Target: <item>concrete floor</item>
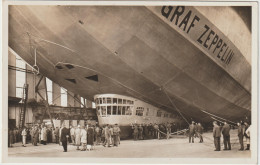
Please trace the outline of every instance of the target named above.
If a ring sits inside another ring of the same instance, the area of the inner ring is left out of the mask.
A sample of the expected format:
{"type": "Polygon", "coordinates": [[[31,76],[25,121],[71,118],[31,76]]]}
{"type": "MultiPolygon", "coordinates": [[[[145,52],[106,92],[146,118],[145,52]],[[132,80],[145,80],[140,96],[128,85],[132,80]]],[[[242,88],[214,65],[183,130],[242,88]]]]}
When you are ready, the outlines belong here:
{"type": "MultiPolygon", "coordinates": [[[[91,151],[77,151],[75,146],[71,145],[68,146],[68,153],[61,152],[63,151],[63,147],[56,144],[49,144],[45,146],[41,145],[37,146],[32,146],[31,144],[27,144],[27,147],[22,147],[21,143],[14,144],[14,147],[8,149],[8,153],[9,157],[76,157],[109,158],[183,158],[187,157],[194,158],[248,158],[252,155],[250,151],[238,151],[239,148],[238,139],[236,135],[236,130],[232,130],[231,135],[232,151],[224,151],[222,150],[218,152],[214,151],[214,147],[212,133],[204,133],[204,143],[199,143],[199,139],[195,137],[195,143],[188,143],[188,137],[180,136],[176,137],[176,136],[168,140],[164,139],[160,140],[155,139],[151,140],[145,140],[137,141],[127,140],[121,141],[121,145],[118,147],[114,147],[108,148],[101,145],[95,147],[95,149],[91,151]]],[[[223,139],[222,138],[220,143],[223,143],[223,139]]],[[[223,149],[223,144],[220,148],[223,149]]]]}

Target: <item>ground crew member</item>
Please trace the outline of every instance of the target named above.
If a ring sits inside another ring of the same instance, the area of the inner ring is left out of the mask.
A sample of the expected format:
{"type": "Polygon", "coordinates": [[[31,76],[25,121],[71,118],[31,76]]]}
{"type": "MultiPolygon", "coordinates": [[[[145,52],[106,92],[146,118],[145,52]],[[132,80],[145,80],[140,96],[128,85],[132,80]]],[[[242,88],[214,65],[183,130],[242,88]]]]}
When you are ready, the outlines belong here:
{"type": "Polygon", "coordinates": [[[215,148],[217,148],[213,151],[220,151],[221,149],[220,148],[220,144],[221,132],[220,128],[215,120],[213,123],[214,128],[213,126],[213,133],[215,148]]]}
{"type": "Polygon", "coordinates": [[[61,130],[61,136],[60,137],[61,141],[64,151],[62,152],[67,152],[67,141],[69,137],[70,131],[69,133],[69,129],[67,129],[65,125],[64,125],[62,129],[61,130]]]}
{"type": "Polygon", "coordinates": [[[81,144],[81,131],[80,126],[79,124],[75,131],[75,144],[77,147],[76,151],[77,150],[80,150],[79,147],[81,144]]]}
{"type": "Polygon", "coordinates": [[[240,122],[237,123],[238,127],[238,135],[240,146],[239,152],[240,151],[244,150],[243,138],[244,136],[244,129],[245,131],[243,124],[242,126],[243,122],[239,123],[240,122]]]}
{"type": "Polygon", "coordinates": [[[139,140],[143,140],[143,128],[141,124],[140,124],[138,128],[138,130],[139,140]]]}
{"type": "Polygon", "coordinates": [[[194,123],[196,122],[192,121],[192,123],[189,127],[189,143],[191,143],[191,139],[193,144],[194,142],[194,137],[195,131],[195,127],[194,123]]]}
{"type": "Polygon", "coordinates": [[[225,120],[224,125],[222,128],[222,132],[224,141],[224,150],[231,150],[230,137],[230,128],[229,123],[228,125],[226,121],[225,120]]]}
{"type": "Polygon", "coordinates": [[[37,126],[35,126],[33,131],[32,132],[32,137],[33,145],[36,146],[37,146],[37,142],[39,137],[39,132],[37,126]]]}
{"type": "Polygon", "coordinates": [[[155,133],[155,137],[156,139],[156,135],[159,140],[160,138],[159,126],[155,123],[154,127],[155,133]]]}
{"type": "Polygon", "coordinates": [[[113,136],[114,146],[118,146],[119,145],[119,141],[120,127],[119,129],[118,124],[115,124],[114,128],[113,126],[113,136]]]}
{"type": "Polygon", "coordinates": [[[203,138],[202,133],[203,135],[203,130],[204,128],[200,125],[202,124],[198,123],[197,128],[197,133],[199,137],[200,141],[200,143],[203,143],[203,138]]]}
{"type": "Polygon", "coordinates": [[[133,134],[134,140],[137,140],[138,138],[138,127],[136,123],[132,129],[133,129],[133,134]]]}
{"type": "Polygon", "coordinates": [[[22,143],[25,148],[26,146],[26,139],[27,133],[26,128],[24,128],[21,134],[22,136],[22,143]]]}

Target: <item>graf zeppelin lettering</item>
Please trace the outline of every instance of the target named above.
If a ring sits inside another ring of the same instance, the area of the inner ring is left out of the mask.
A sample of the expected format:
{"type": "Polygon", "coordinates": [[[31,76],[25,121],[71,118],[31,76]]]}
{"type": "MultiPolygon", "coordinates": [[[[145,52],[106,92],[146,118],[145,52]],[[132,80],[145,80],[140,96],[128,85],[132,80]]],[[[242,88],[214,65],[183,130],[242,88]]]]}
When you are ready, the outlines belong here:
{"type": "Polygon", "coordinates": [[[192,10],[188,10],[183,6],[175,6],[177,7],[169,6],[163,6],[161,10],[161,14],[176,26],[189,35],[192,33],[196,33],[197,34],[195,39],[197,43],[212,54],[212,55],[216,57],[224,63],[228,65],[231,61],[234,56],[234,51],[229,47],[231,47],[225,39],[219,34],[210,27],[210,25],[200,23],[201,18],[195,14],[192,10]]]}

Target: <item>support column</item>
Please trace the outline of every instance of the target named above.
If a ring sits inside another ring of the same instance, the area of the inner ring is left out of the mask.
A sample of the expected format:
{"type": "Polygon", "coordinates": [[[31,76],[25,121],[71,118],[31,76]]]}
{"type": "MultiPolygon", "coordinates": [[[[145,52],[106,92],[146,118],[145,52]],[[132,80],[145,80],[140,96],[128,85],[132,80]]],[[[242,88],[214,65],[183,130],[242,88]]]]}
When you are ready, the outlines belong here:
{"type": "Polygon", "coordinates": [[[35,75],[29,71],[32,71],[32,68],[30,66],[26,65],[26,70],[30,72],[28,73],[26,73],[26,83],[29,84],[28,91],[28,99],[34,99],[36,98],[35,93],[35,79],[36,75],[35,75]]]}
{"type": "Polygon", "coordinates": [[[36,78],[36,86],[34,87],[37,88],[37,91],[36,90],[35,88],[36,95],[37,102],[39,102],[41,100],[46,100],[45,85],[45,77],[44,77],[41,75],[37,75],[36,78]]]}

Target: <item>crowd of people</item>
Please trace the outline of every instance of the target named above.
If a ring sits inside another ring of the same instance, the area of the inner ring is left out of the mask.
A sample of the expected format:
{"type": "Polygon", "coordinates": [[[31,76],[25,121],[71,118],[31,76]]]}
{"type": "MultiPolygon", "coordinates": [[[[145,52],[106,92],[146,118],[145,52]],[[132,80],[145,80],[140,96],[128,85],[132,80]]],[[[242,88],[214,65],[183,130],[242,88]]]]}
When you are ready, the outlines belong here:
{"type": "Polygon", "coordinates": [[[58,143],[59,141],[58,137],[59,131],[57,128],[55,129],[51,127],[48,127],[44,125],[36,125],[29,128],[24,127],[22,130],[17,129],[19,128],[9,129],[8,133],[9,141],[8,146],[11,147],[12,147],[14,143],[22,142],[22,146],[26,147],[26,143],[27,145],[30,141],[34,146],[37,146],[39,144],[47,145],[47,143],[58,143]]]}
{"type": "Polygon", "coordinates": [[[9,143],[8,144],[9,147],[12,147],[12,144],[22,141],[22,146],[26,147],[26,146],[30,141],[35,147],[39,144],[46,145],[49,143],[55,143],[63,146],[65,152],[67,152],[67,144],[68,142],[75,146],[76,146],[76,150],[84,151],[89,150],[89,151],[94,149],[94,145],[101,145],[101,144],[105,147],[111,147],[115,146],[118,147],[120,143],[120,133],[121,131],[118,124],[112,125],[106,125],[102,127],[98,125],[91,125],[89,124],[85,126],[70,126],[70,128],[66,128],[64,124],[62,127],[58,127],[54,128],[52,127],[48,127],[43,124],[41,125],[36,125],[29,128],[24,127],[20,132],[17,128],[13,129],[9,129],[8,136],[9,143]]]}
{"type": "MultiPolygon", "coordinates": [[[[29,128],[24,127],[22,130],[14,129],[9,129],[8,134],[8,147],[12,147],[14,143],[22,142],[22,146],[26,147],[26,145],[30,142],[35,146],[40,145],[38,144],[46,145],[49,143],[55,143],[63,146],[64,152],[67,152],[67,144],[68,142],[75,146],[76,150],[86,151],[87,150],[89,151],[94,149],[94,145],[102,145],[105,147],[118,147],[120,144],[120,135],[121,131],[118,124],[101,126],[97,125],[91,125],[89,124],[85,126],[70,126],[70,128],[66,128],[65,126],[53,128],[54,127],[48,127],[43,124],[41,125],[36,125],[29,128]]],[[[175,131],[176,135],[183,128],[172,123],[155,124],[149,123],[151,124],[131,124],[133,138],[134,140],[157,139],[168,139],[175,131]]],[[[215,151],[219,151],[221,150],[220,146],[221,134],[223,135],[224,150],[231,150],[230,136],[230,132],[231,126],[226,122],[222,125],[215,121],[213,123],[213,137],[214,139],[215,151]]],[[[240,146],[240,151],[244,151],[244,136],[246,139],[247,146],[246,150],[250,150],[250,125],[246,122],[237,122],[238,134],[238,138],[240,146]]],[[[200,139],[199,143],[203,143],[203,133],[204,129],[200,123],[196,123],[192,121],[187,132],[189,136],[189,143],[194,143],[194,138],[198,137],[200,139]]]]}
{"type": "Polygon", "coordinates": [[[175,124],[176,123],[172,123],[166,122],[168,123],[156,124],[158,123],[142,124],[131,124],[132,128],[132,133],[134,141],[135,140],[155,139],[169,139],[171,133],[181,130],[181,127],[175,124]]]}
{"type": "MultiPolygon", "coordinates": [[[[220,151],[221,149],[221,143],[220,145],[221,137],[221,133],[223,137],[224,148],[223,151],[231,150],[230,135],[230,133],[231,127],[235,127],[228,124],[227,121],[224,121],[223,124],[219,123],[216,121],[214,121],[213,124],[213,134],[215,150],[213,151],[220,151]]],[[[237,132],[237,134],[240,147],[239,151],[243,151],[244,149],[244,137],[246,138],[247,148],[244,150],[250,150],[250,125],[246,122],[241,122],[243,121],[237,123],[238,134],[237,132]]],[[[200,123],[195,123],[193,120],[192,122],[189,126],[189,143],[194,143],[194,137],[199,137],[201,144],[203,141],[203,135],[202,137],[203,131],[204,128],[203,128],[200,123]]]]}

